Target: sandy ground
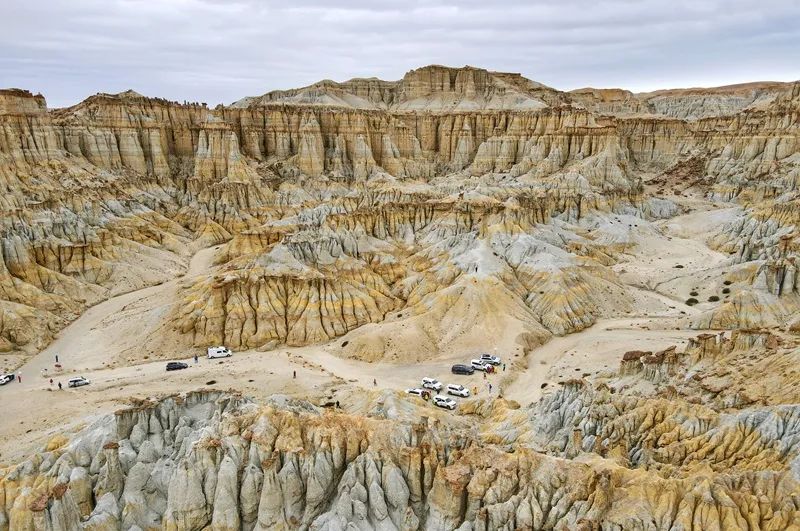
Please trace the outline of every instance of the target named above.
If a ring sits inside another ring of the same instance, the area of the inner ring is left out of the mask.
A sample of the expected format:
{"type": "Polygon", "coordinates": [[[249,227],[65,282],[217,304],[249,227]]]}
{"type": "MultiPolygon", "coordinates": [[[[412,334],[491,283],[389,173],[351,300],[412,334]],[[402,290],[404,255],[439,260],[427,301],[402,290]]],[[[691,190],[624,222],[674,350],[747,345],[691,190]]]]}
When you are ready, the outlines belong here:
{"type": "Polygon", "coordinates": [[[704,331],[686,329],[684,320],[670,317],[600,320],[591,328],[578,333],[556,338],[527,356],[529,367],[513,380],[503,392],[504,397],[514,399],[524,406],[536,401],[547,391],[554,389],[557,382],[574,378],[596,378],[608,371],[617,369],[624,353],[631,350],[658,351],[675,344],[681,349],[688,343],[688,339],[696,336],[704,331]]]}
{"type": "Polygon", "coordinates": [[[704,246],[707,236],[737,213],[735,208],[711,208],[655,223],[635,235],[635,243],[615,269],[637,298],[636,311],[624,318],[602,319],[581,332],[557,338],[527,352],[514,341],[514,334],[487,333],[482,344],[475,344],[456,355],[449,354],[416,363],[365,362],[342,358],[341,339],[325,345],[278,349],[270,352],[245,351],[223,360],[207,360],[202,349],[190,349],[165,341],[164,315],[178,300],[181,286],[193,277],[210,272],[216,247],[195,253],[184,277],[116,297],[93,307],[63,331],[49,347],[28,361],[22,368],[23,381],[0,387],[4,418],[0,428],[0,463],[16,460],[41,445],[54,434],[77,429],[96,416],[117,410],[131,400],[203,388],[235,389],[258,399],[280,392],[322,403],[339,400],[346,408],[362,389],[403,389],[419,386],[422,376],[436,377],[445,383],[461,383],[485,397],[492,383],[492,395],[502,394],[528,406],[560,381],[576,377],[594,378],[616,369],[623,354],[629,350],[657,350],[680,344],[703,331],[689,329],[689,318],[703,308],[684,304],[687,289],[719,277],[727,266],[727,257],[704,246]],[[482,352],[497,353],[508,365],[492,375],[455,376],[449,371],[453,363],[467,363],[482,352]],[[184,359],[191,365],[187,370],[166,373],[164,360],[141,362],[142,352],[149,353],[151,337],[161,338],[159,348],[174,349],[174,359],[184,359]],[[68,377],[82,374],[93,382],[79,389],[66,389],[68,377]],[[56,353],[64,367],[63,373],[53,373],[56,353]],[[66,386],[61,392],[56,387],[59,380],[66,386]],[[196,365],[192,358],[194,354],[201,357],[196,365]]]}
{"type": "Polygon", "coordinates": [[[693,288],[721,276],[721,271],[730,266],[730,258],[726,255],[708,248],[704,242],[740,211],[739,207],[689,213],[655,224],[656,232],[649,232],[638,237],[636,247],[631,254],[612,267],[625,283],[653,292],[687,313],[698,313],[698,308],[684,305],[693,288]]]}
{"type": "Polygon", "coordinates": [[[690,317],[714,305],[710,303],[694,305],[685,304],[695,286],[701,291],[712,284],[721,284],[723,272],[729,268],[729,256],[706,247],[705,241],[742,211],[739,207],[720,207],[704,201],[690,198],[684,202],[697,209],[664,221],[643,225],[643,230],[635,231],[635,246],[612,268],[624,283],[633,289],[637,300],[635,315],[630,318],[601,320],[589,329],[563,337],[553,339],[527,355],[527,369],[505,380],[510,382],[503,391],[503,395],[526,405],[536,401],[559,381],[571,378],[595,378],[610,370],[616,370],[624,353],[630,350],[656,351],[675,345],[682,349],[689,339],[707,331],[690,329],[690,317]]]}
{"type": "Polygon", "coordinates": [[[187,272],[178,279],[117,296],[92,307],[59,334],[55,341],[25,364],[21,370],[23,377],[22,388],[35,385],[37,378],[43,375],[43,370],[48,370],[48,378],[64,379],[83,371],[94,371],[113,365],[114,358],[106,347],[113,344],[115,353],[123,353],[132,348],[141,350],[142,338],[147,337],[163,323],[161,319],[167,308],[177,299],[179,283],[210,271],[216,247],[199,251],[191,258],[187,272]],[[57,354],[64,371],[58,374],[55,369],[55,358],[57,354]]]}

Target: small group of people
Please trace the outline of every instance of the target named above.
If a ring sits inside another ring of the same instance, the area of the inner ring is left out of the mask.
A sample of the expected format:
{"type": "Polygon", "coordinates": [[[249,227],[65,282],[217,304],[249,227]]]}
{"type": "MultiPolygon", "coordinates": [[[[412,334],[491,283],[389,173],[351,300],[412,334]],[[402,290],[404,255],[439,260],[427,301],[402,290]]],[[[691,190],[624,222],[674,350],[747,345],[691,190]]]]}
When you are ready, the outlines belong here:
{"type": "MultiPolygon", "coordinates": [[[[60,368],[59,354],[55,354],[55,361],[56,367],[60,368]]],[[[62,384],[59,380],[58,385],[59,390],[63,390],[62,384]]],[[[50,384],[51,388],[53,384],[53,380],[51,377],[50,379],[50,384]]]]}
{"type": "MultiPolygon", "coordinates": [[[[495,388],[494,387],[491,382],[487,382],[487,390],[490,395],[495,388]]],[[[479,391],[479,387],[476,385],[477,386],[473,386],[472,393],[473,396],[477,396],[479,391]]],[[[500,394],[500,390],[498,386],[497,391],[499,397],[500,394]]]]}
{"type": "MultiPolygon", "coordinates": [[[[18,371],[16,375],[16,378],[18,383],[22,383],[22,372],[18,371]]],[[[63,389],[63,385],[60,381],[56,383],[60,391],[61,390],[63,389]]],[[[54,383],[53,377],[49,378],[49,385],[52,387],[54,383]]],[[[47,373],[46,368],[42,370],[43,377],[47,378],[47,373]]]]}
{"type": "MultiPolygon", "coordinates": [[[[55,363],[55,368],[60,369],[61,367],[58,353],[54,355],[55,363]]],[[[41,374],[43,378],[48,378],[48,368],[41,368],[41,374]]],[[[22,373],[20,370],[17,374],[17,379],[18,383],[22,383],[22,373]]],[[[49,377],[49,384],[51,388],[55,382],[53,378],[49,377]]],[[[63,384],[59,381],[57,384],[59,390],[63,389],[63,384]]]]}

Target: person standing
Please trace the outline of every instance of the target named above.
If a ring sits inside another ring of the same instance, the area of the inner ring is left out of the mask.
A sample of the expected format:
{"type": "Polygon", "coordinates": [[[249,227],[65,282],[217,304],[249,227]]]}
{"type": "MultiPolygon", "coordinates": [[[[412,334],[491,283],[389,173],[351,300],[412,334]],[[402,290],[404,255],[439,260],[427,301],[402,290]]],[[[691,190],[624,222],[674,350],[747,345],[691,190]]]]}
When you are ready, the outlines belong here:
{"type": "Polygon", "coordinates": [[[503,364],[503,371],[504,373],[506,369],[506,365],[504,362],[503,364]]]}
{"type": "Polygon", "coordinates": [[[197,364],[198,362],[198,356],[196,353],[194,356],[194,364],[197,364]]]}
{"type": "Polygon", "coordinates": [[[21,376],[21,371],[17,373],[18,384],[19,383],[21,383],[22,375],[21,376]]]}
{"type": "Polygon", "coordinates": [[[62,384],[59,380],[58,385],[59,390],[62,390],[62,384]]]}
{"type": "Polygon", "coordinates": [[[49,384],[51,388],[53,384],[53,379],[51,378],[50,377],[49,384]]]}
{"type": "Polygon", "coordinates": [[[59,362],[59,357],[57,353],[55,356],[55,363],[58,364],[59,362]]]}
{"type": "Polygon", "coordinates": [[[293,370],[293,379],[296,379],[296,370],[293,370]]]}
{"type": "Polygon", "coordinates": [[[373,385],[376,386],[377,386],[377,382],[376,379],[373,379],[373,385]]]}

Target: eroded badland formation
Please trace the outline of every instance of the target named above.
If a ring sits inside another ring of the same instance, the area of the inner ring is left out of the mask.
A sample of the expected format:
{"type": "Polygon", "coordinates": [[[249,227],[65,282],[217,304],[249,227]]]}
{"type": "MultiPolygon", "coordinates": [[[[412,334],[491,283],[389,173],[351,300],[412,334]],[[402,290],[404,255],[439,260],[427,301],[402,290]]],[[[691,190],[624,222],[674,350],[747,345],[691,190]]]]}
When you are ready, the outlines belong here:
{"type": "Polygon", "coordinates": [[[514,74],[432,66],[411,71],[397,83],[365,78],[270,93],[216,108],[144,97],[134,92],[95,95],[70,108],[47,110],[44,98],[16,88],[0,91],[0,369],[24,376],[0,388],[0,530],[461,529],[800,529],[800,83],[766,83],[636,94],[617,89],[558,91],[514,74]],[[402,393],[427,375],[478,391],[451,412],[402,393]],[[450,375],[450,367],[483,352],[497,353],[508,366],[489,377],[450,375]],[[225,361],[189,358],[218,343],[237,351],[225,361]],[[90,386],[60,391],[48,382],[80,375],[93,380],[90,386]],[[189,370],[164,373],[165,360],[189,359],[189,370]],[[54,355],[60,355],[63,372],[54,372],[54,355]]]}

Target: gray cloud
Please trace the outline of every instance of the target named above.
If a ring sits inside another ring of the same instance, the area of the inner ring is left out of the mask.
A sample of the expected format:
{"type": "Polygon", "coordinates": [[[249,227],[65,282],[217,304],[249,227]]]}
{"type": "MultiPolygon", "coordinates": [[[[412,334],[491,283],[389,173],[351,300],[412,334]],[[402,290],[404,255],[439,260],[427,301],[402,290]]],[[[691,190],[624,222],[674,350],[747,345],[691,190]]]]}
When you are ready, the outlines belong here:
{"type": "Polygon", "coordinates": [[[411,0],[404,2],[384,0],[292,0],[3,0],[0,4],[0,87],[15,86],[43,92],[52,106],[70,105],[96,92],[117,92],[131,88],[148,95],[208,102],[213,105],[276,89],[300,86],[325,78],[340,80],[358,76],[398,79],[409,69],[433,63],[461,66],[466,64],[499,70],[515,71],[562,90],[587,86],[620,86],[634,90],[684,86],[715,85],[753,80],[790,80],[800,78],[800,4],[795,0],[495,0],[411,0]]]}

